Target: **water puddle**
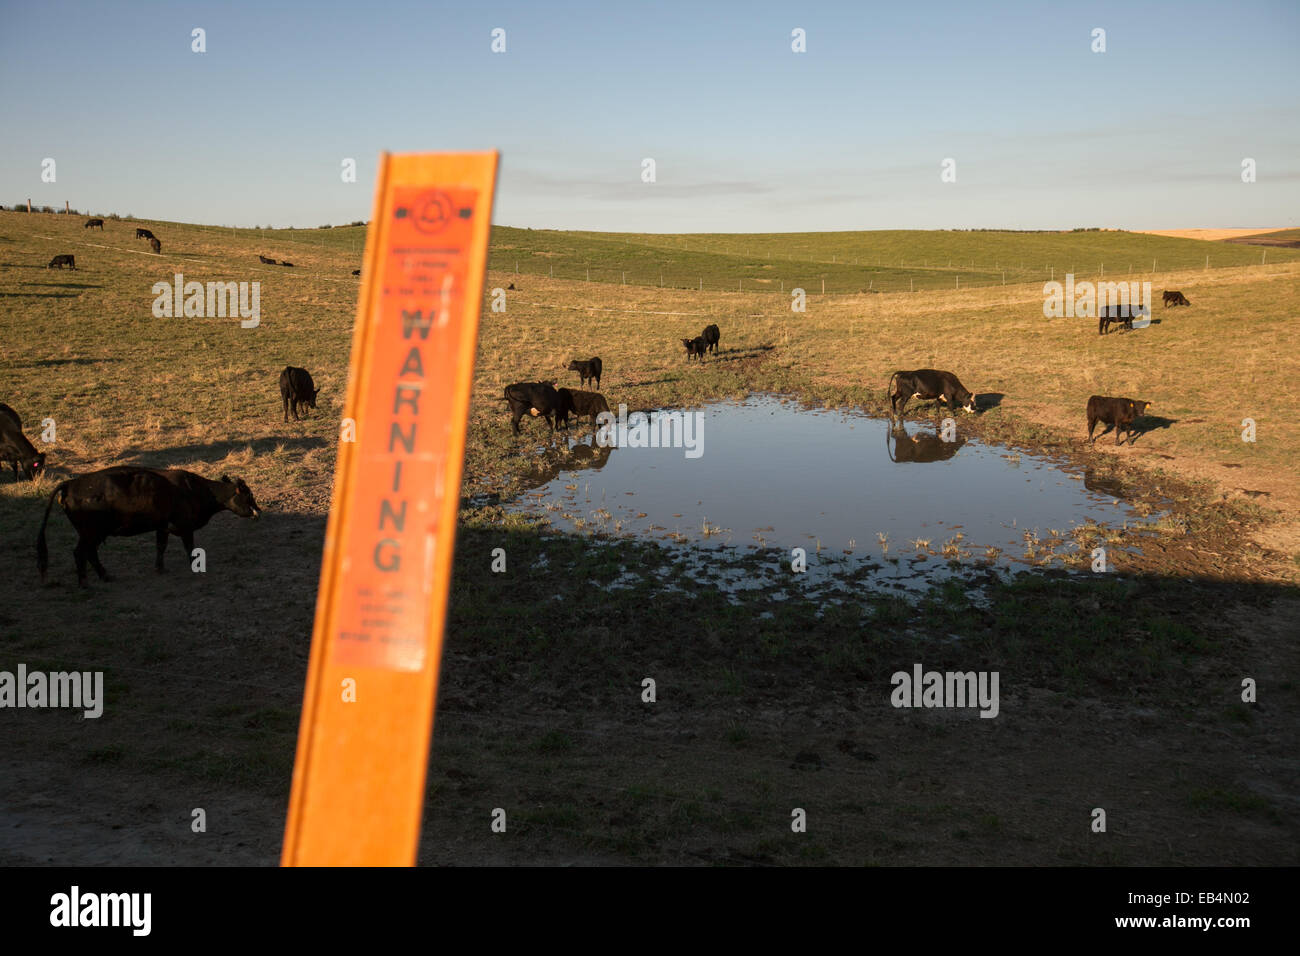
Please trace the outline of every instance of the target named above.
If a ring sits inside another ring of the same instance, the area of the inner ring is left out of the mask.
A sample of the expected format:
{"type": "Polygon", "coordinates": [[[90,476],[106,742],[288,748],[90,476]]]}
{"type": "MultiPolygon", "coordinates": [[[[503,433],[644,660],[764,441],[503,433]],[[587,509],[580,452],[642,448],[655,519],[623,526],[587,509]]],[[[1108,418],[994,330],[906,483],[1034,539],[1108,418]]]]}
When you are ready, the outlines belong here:
{"type": "Polygon", "coordinates": [[[963,570],[1033,565],[1090,552],[1109,528],[1148,523],[1106,486],[1065,463],[964,437],[958,415],[955,435],[943,436],[932,426],[909,423],[900,431],[884,420],[840,411],[807,409],[793,400],[758,394],[741,403],[717,403],[695,410],[698,445],[690,455],[681,447],[600,447],[590,426],[543,456],[527,491],[511,508],[545,516],[556,530],[633,538],[685,546],[701,557],[722,548],[751,565],[716,582],[726,589],[767,586],[765,575],[752,574],[755,554],[788,578],[793,548],[805,549],[809,580],[833,579],[914,589],[963,570]],[[1090,522],[1105,528],[1080,535],[1075,530],[1090,522]]]}

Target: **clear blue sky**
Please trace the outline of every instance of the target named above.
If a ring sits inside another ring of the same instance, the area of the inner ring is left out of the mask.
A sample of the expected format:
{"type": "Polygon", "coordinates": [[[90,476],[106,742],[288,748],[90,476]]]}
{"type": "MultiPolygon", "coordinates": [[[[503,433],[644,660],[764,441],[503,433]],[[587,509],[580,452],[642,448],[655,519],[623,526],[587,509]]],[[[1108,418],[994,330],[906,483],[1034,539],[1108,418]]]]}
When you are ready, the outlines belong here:
{"type": "Polygon", "coordinates": [[[0,205],[21,201],[190,222],[313,226],[369,218],[378,152],[498,148],[503,152],[495,221],[507,225],[640,231],[772,231],[892,228],[1296,226],[1300,201],[1300,3],[1294,1],[1149,3],[1033,2],[649,3],[228,2],[224,3],[0,0],[0,205]],[[340,182],[342,158],[357,158],[358,183],[340,182]],[[639,180],[643,157],[657,160],[657,184],[639,180]],[[1258,182],[1240,182],[1242,158],[1256,159],[1258,182]],[[1092,28],[1106,29],[1107,53],[1090,52],[1092,28]],[[956,159],[957,183],[940,183],[940,162],[956,159]],[[191,53],[192,28],[206,29],[207,53],[191,53]],[[41,183],[41,160],[57,161],[57,183],[41,183]],[[506,29],[507,53],[489,50],[494,27],[506,29]],[[790,52],[794,27],[807,31],[807,53],[790,52]]]}

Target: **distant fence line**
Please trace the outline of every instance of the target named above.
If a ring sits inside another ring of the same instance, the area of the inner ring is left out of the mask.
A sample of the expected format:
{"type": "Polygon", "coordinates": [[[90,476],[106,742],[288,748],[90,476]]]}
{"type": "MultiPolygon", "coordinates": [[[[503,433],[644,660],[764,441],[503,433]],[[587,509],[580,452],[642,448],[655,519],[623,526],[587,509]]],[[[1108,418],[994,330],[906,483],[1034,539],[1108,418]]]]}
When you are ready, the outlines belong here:
{"type": "MultiPolygon", "coordinates": [[[[1067,274],[1073,275],[1076,282],[1130,281],[1134,276],[1150,278],[1161,273],[1158,259],[1135,268],[1133,263],[1108,271],[1105,263],[1098,264],[1096,271],[1080,271],[1047,265],[1041,273],[1019,268],[1012,270],[976,270],[966,273],[939,267],[901,263],[883,274],[866,273],[860,276],[763,277],[737,276],[723,280],[716,276],[688,275],[678,272],[563,264],[558,269],[554,263],[542,264],[499,256],[489,256],[489,270],[524,276],[542,276],[567,280],[715,292],[724,291],[790,295],[797,287],[810,295],[852,295],[873,293],[929,292],[951,290],[981,289],[1057,281],[1064,282],[1067,274]],[[896,275],[898,271],[923,273],[919,275],[896,275]]],[[[1207,255],[1202,266],[1177,266],[1165,268],[1164,272],[1211,269],[1211,257],[1207,255]]],[[[1267,264],[1265,251],[1259,264],[1267,264]]]]}

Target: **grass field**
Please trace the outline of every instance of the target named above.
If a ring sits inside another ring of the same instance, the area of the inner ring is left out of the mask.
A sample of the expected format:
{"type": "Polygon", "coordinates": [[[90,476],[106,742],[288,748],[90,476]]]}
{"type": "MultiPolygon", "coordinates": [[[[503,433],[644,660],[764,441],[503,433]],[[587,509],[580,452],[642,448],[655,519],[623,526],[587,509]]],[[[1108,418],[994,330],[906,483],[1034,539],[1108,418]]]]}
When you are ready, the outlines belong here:
{"type": "MultiPolygon", "coordinates": [[[[487,289],[517,285],[503,314],[484,310],[469,430],[462,518],[426,818],[423,862],[1089,863],[1294,863],[1298,827],[1296,633],[1300,539],[1297,313],[1300,309],[1300,251],[1260,247],[1116,232],[1042,233],[927,232],[765,236],[623,236],[496,228],[487,289]],[[722,598],[689,564],[649,544],[560,534],[503,510],[530,473],[554,458],[536,421],[514,439],[499,395],[507,382],[553,377],[576,386],[569,359],[602,356],[606,397],[634,408],[683,407],[760,390],[879,413],[894,368],[951,367],[968,386],[1001,402],[960,426],[979,438],[1068,456],[1120,481],[1135,500],[1171,509],[1174,532],[1150,535],[1127,573],[1099,580],[1067,576],[1059,566],[1010,582],[942,586],[916,604],[867,592],[830,606],[792,592],[722,598]],[[1192,307],[1153,311],[1159,325],[1101,338],[1087,319],[1044,319],[1042,283],[1052,269],[1091,279],[1104,272],[1184,291],[1192,307]],[[1004,719],[893,710],[886,705],[888,672],[916,660],[929,667],[1001,670],[1004,719]],[[1162,424],[1131,446],[1083,448],[1083,404],[1092,392],[1151,400],[1162,424]],[[679,340],[714,321],[723,329],[720,355],[688,368],[679,340]],[[789,840],[790,808],[809,808],[811,840],[789,840]],[[488,813],[500,805],[511,813],[511,840],[493,838],[488,813]],[[1240,702],[1243,676],[1260,680],[1262,708],[1240,702]],[[663,688],[651,711],[636,695],[647,673],[663,688]],[[486,572],[496,546],[511,554],[511,575],[486,572]],[[787,291],[799,283],[809,292],[807,312],[791,313],[787,291]],[[1111,812],[1109,835],[1088,831],[1095,806],[1111,812]],[[632,569],[640,580],[625,591],[605,587],[632,569]],[[1257,442],[1241,441],[1243,418],[1257,422],[1257,442]]],[[[98,722],[52,712],[18,712],[5,763],[10,861],[273,862],[283,824],[353,323],[364,229],[242,231],[151,222],[164,254],[151,256],[125,220],[88,234],[76,217],[0,212],[1,399],[19,411],[32,438],[53,418],[50,475],[35,485],[0,483],[0,573],[25,598],[0,609],[1,667],[104,669],[110,706],[98,722]],[[40,586],[31,545],[46,498],[60,477],[115,463],[164,465],[245,477],[267,514],[256,524],[221,515],[199,533],[209,571],[191,576],[173,543],[167,576],[153,575],[151,539],[111,539],[101,554],[118,581],[76,588],[67,520],[52,515],[50,583],[40,586]],[[261,322],[152,316],[153,284],[180,271],[188,280],[261,281],[261,322]],[[307,366],[321,390],[318,412],[307,421],[282,423],[276,377],[285,364],[307,366]],[[51,255],[75,253],[76,272],[46,270],[51,255]],[[209,833],[190,833],[190,810],[208,809],[209,833]],[[294,262],[295,269],[259,265],[258,253],[294,262]]]]}

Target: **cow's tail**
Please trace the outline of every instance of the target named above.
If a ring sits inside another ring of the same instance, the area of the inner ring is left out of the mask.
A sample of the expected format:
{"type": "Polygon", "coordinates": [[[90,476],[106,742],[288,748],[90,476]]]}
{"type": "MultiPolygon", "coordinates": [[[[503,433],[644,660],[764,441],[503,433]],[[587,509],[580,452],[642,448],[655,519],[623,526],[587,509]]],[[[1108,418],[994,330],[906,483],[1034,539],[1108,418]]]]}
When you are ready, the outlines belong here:
{"type": "Polygon", "coordinates": [[[52,492],[39,531],[37,541],[37,565],[42,581],[44,581],[48,567],[48,552],[46,540],[46,528],[49,514],[57,497],[62,505],[65,499],[66,491],[69,481],[63,481],[52,492]]]}

